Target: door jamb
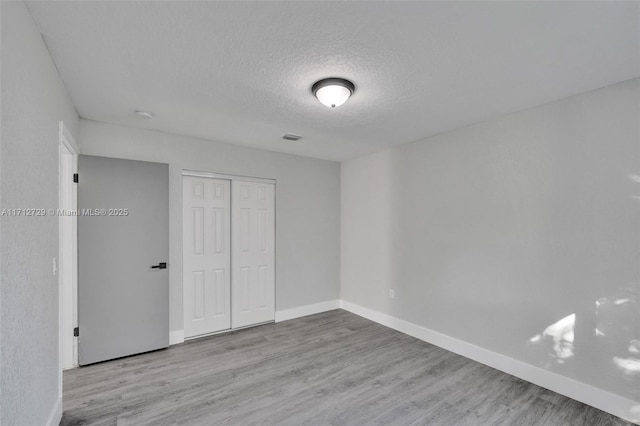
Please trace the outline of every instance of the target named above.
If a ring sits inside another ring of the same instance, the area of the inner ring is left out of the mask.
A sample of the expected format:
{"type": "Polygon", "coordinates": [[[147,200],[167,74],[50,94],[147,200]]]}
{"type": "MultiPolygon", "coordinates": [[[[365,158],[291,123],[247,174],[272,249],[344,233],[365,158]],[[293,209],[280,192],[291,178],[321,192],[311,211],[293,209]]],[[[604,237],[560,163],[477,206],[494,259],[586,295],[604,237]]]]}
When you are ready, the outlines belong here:
{"type": "Polygon", "coordinates": [[[73,180],[73,174],[77,173],[78,156],[80,152],[80,148],[64,123],[59,121],[59,192],[58,197],[59,251],[58,255],[59,269],[58,275],[59,285],[59,390],[62,395],[62,370],[77,367],[78,363],[77,352],[77,337],[73,337],[73,330],[77,325],[77,188],[73,180]],[[69,215],[62,214],[62,211],[71,213],[69,215]]]}
{"type": "Polygon", "coordinates": [[[265,178],[245,176],[228,174],[208,172],[190,170],[182,170],[182,176],[188,176],[209,178],[227,180],[232,181],[237,180],[253,182],[264,183],[270,183],[275,184],[277,183],[276,179],[265,178]]]}

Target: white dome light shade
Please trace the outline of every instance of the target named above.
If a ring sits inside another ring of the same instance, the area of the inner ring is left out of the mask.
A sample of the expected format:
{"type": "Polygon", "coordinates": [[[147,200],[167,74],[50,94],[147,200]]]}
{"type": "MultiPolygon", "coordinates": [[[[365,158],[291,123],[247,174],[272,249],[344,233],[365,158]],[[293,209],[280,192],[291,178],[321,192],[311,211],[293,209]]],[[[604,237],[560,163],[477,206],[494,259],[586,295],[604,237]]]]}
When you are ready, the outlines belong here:
{"type": "Polygon", "coordinates": [[[347,101],[354,91],[355,87],[350,81],[338,78],[328,78],[317,82],[313,85],[312,90],[314,94],[321,103],[330,108],[334,108],[343,104],[347,101]]]}
{"type": "Polygon", "coordinates": [[[335,85],[329,85],[321,88],[316,91],[316,96],[321,103],[328,107],[336,107],[341,105],[348,100],[351,94],[350,90],[343,86],[335,85]]]}

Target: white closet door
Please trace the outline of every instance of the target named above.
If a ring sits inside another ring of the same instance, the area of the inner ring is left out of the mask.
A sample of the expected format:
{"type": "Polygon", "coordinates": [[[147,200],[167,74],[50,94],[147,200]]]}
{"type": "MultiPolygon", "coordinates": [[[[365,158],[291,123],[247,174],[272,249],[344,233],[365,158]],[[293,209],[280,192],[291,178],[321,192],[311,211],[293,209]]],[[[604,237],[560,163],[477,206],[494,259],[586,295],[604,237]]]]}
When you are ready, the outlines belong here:
{"type": "Polygon", "coordinates": [[[250,182],[235,180],[232,183],[232,254],[233,258],[232,275],[232,327],[237,328],[274,320],[275,315],[275,184],[250,182]]]}
{"type": "Polygon", "coordinates": [[[230,222],[231,211],[230,206],[230,181],[199,177],[183,176],[183,278],[184,300],[184,330],[186,338],[229,329],[231,325],[230,298],[231,253],[230,222]]]}

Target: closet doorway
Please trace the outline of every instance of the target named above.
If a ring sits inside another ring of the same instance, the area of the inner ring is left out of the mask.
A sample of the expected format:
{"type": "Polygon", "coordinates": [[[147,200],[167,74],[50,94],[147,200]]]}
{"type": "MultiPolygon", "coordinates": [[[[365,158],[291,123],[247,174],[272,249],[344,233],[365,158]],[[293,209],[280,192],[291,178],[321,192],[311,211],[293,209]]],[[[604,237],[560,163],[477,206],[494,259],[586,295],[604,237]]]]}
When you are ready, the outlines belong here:
{"type": "Polygon", "coordinates": [[[271,180],[185,171],[183,175],[183,282],[185,339],[192,338],[274,321],[275,317],[275,181],[271,180]]]}

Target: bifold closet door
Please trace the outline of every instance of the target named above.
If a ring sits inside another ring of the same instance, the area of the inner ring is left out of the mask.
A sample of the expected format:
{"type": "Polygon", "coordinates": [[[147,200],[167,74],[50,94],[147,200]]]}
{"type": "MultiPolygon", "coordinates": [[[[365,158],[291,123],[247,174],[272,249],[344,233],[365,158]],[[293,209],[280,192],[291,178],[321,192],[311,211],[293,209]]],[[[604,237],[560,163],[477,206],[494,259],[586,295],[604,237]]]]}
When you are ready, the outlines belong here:
{"type": "Polygon", "coordinates": [[[275,184],[233,180],[232,185],[232,328],[238,328],[275,320],[275,184]]]}
{"type": "Polygon", "coordinates": [[[183,176],[183,275],[184,297],[184,330],[186,338],[225,330],[231,328],[230,291],[231,255],[230,247],[231,207],[231,198],[230,181],[188,176],[183,176]]]}

